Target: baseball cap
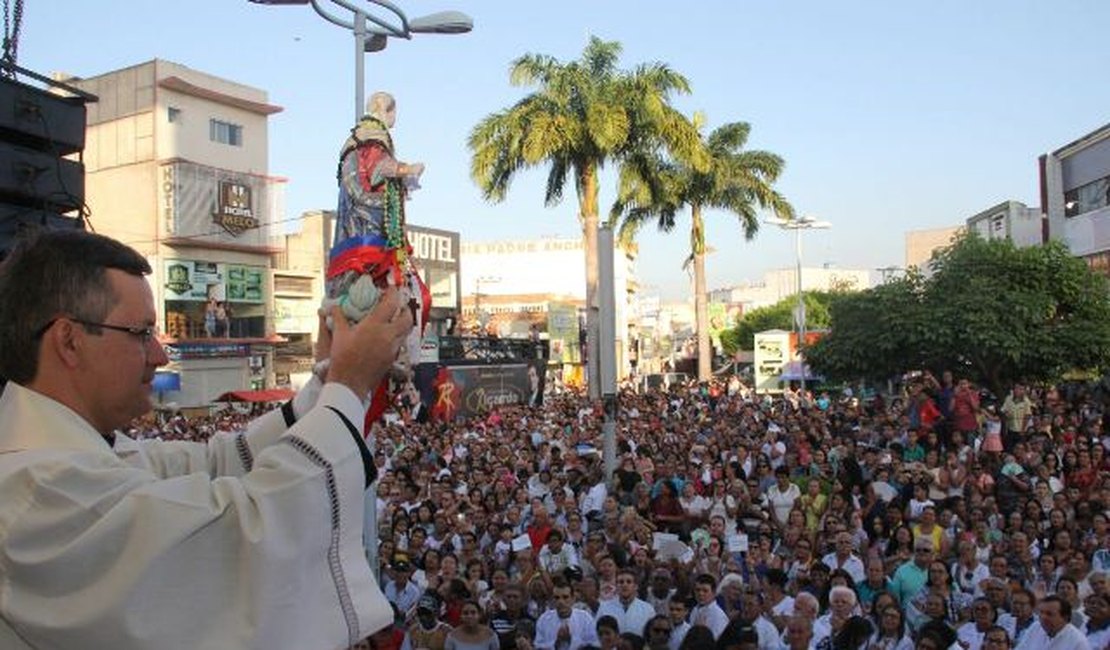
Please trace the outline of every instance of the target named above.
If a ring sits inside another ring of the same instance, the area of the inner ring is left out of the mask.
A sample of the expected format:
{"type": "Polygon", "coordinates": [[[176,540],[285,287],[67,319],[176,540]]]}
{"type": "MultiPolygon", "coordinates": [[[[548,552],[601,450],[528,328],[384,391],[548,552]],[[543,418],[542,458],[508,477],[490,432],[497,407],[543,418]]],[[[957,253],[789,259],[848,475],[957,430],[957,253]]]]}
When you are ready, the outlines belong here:
{"type": "Polygon", "coordinates": [[[417,608],[418,610],[422,609],[428,611],[439,613],[440,605],[438,597],[431,593],[426,593],[418,599],[417,608]]]}

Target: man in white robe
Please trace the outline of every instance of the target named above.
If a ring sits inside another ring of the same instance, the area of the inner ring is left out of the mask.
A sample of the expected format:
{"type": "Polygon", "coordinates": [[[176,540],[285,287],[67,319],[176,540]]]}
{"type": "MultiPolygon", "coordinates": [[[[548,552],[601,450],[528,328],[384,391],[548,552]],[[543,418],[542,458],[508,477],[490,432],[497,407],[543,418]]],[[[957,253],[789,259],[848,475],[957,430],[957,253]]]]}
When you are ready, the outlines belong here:
{"type": "Polygon", "coordinates": [[[373,463],[356,425],[364,421],[364,398],[383,379],[411,325],[411,318],[395,291],[387,291],[378,309],[356,326],[337,316],[330,336],[322,326],[318,355],[332,358],[325,384],[315,379],[282,409],[260,417],[239,435],[219,434],[206,443],[134,441],[113,432],[150,409],[153,372],[169,360],[155,333],[156,313],[145,259],[131,249],[105,237],[79,232],[48,232],[17,248],[0,267],[0,374],[8,379],[0,404],[0,649],[17,650],[46,648],[179,649],[347,648],[389,623],[393,615],[371,574],[362,546],[364,491],[374,476],[373,463]]]}

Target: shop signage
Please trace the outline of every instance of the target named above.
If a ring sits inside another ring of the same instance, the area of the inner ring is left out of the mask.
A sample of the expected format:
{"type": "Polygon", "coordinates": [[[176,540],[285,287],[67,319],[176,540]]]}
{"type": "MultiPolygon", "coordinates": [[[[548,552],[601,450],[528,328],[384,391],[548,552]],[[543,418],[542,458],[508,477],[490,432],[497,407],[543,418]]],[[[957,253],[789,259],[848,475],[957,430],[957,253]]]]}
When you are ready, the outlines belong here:
{"type": "Polygon", "coordinates": [[[164,274],[165,299],[175,301],[206,301],[210,297],[240,303],[263,303],[264,267],[191,260],[181,260],[165,259],[164,274]]]}
{"type": "Polygon", "coordinates": [[[180,344],[166,346],[167,355],[171,361],[178,361],[192,359],[241,357],[246,357],[250,355],[251,349],[249,345],[243,344],[219,344],[200,343],[196,344],[180,344]]]}

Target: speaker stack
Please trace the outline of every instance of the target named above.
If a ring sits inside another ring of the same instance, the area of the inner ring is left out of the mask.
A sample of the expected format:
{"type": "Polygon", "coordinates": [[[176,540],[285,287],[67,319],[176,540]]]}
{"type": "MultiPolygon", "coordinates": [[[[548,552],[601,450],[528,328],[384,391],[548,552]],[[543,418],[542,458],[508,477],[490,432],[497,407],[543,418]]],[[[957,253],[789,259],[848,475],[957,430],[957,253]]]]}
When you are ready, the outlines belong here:
{"type": "Polygon", "coordinates": [[[77,89],[23,69],[18,70],[26,76],[30,76],[50,86],[52,91],[29,85],[7,76],[0,77],[0,260],[23,233],[30,229],[83,229],[85,225],[85,177],[81,154],[85,145],[86,103],[97,98],[77,89]]]}

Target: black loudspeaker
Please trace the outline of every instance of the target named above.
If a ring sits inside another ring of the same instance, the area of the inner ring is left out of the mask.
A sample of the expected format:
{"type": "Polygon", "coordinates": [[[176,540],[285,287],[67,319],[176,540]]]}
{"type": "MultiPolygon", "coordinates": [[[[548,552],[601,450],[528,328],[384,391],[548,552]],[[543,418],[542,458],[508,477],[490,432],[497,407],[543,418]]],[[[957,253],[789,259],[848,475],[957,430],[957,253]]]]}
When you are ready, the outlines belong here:
{"type": "Polygon", "coordinates": [[[83,229],[85,208],[84,167],[80,157],[85,145],[86,103],[97,98],[82,91],[26,70],[5,66],[3,71],[12,76],[0,76],[0,259],[12,247],[19,235],[28,229],[83,229]],[[49,90],[26,84],[14,78],[15,71],[48,85],[49,90]]]}

